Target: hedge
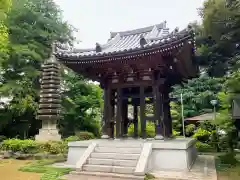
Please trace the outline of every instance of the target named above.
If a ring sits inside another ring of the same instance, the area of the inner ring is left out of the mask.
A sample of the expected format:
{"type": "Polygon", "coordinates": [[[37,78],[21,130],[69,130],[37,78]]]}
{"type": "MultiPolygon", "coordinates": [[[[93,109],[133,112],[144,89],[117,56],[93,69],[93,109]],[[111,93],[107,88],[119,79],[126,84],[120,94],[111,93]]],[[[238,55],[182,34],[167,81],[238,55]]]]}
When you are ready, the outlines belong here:
{"type": "Polygon", "coordinates": [[[25,154],[31,154],[42,153],[46,152],[52,154],[63,154],[67,153],[68,146],[68,142],[82,140],[87,140],[95,138],[93,137],[95,136],[91,133],[87,132],[78,132],[77,131],[76,136],[71,136],[61,141],[49,141],[44,143],[29,139],[24,140],[18,139],[9,139],[3,140],[3,141],[0,146],[0,150],[5,151],[10,151],[14,153],[17,152],[25,154]]]}
{"type": "Polygon", "coordinates": [[[8,140],[4,140],[1,144],[0,149],[6,151],[18,152],[25,153],[30,153],[28,154],[37,153],[39,151],[40,147],[40,143],[37,143],[36,141],[28,139],[27,140],[13,139],[6,139],[8,140]]]}

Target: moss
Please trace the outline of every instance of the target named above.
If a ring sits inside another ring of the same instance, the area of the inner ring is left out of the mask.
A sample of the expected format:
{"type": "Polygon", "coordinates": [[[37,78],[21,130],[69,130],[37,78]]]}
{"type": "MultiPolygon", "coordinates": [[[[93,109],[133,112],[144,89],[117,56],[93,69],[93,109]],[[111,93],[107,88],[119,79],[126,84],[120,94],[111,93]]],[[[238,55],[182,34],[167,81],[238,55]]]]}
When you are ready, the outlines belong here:
{"type": "Polygon", "coordinates": [[[147,173],[145,176],[144,180],[152,180],[156,178],[151,174],[147,173]]]}

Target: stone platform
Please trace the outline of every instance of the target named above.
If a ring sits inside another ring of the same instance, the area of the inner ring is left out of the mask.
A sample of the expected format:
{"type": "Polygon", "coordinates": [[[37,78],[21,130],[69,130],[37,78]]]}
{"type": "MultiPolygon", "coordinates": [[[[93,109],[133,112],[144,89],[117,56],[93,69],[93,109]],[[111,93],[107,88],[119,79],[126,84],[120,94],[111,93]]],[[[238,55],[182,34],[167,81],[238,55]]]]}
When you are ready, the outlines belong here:
{"type": "Polygon", "coordinates": [[[189,171],[197,158],[197,152],[195,146],[195,139],[183,138],[167,140],[159,140],[149,139],[145,140],[141,139],[120,139],[114,140],[106,139],[102,139],[83,141],[71,142],[68,144],[69,148],[66,166],[76,167],[75,175],[92,175],[98,172],[102,176],[107,176],[109,173],[113,177],[117,178],[123,176],[133,179],[143,179],[145,174],[150,172],[169,171],[189,171]]]}
{"type": "MultiPolygon", "coordinates": [[[[191,170],[189,171],[155,171],[149,172],[153,175],[154,175],[156,180],[217,180],[217,174],[215,166],[215,160],[213,156],[199,155],[196,160],[191,170]]],[[[122,180],[123,178],[112,177],[110,176],[106,177],[98,176],[98,174],[92,175],[81,175],[67,174],[69,175],[65,175],[60,179],[71,180],[77,180],[81,179],[88,180],[122,180]]],[[[62,165],[57,167],[66,167],[66,165],[62,164],[62,165]]],[[[124,178],[124,180],[129,180],[126,178],[124,178]]]]}
{"type": "Polygon", "coordinates": [[[38,133],[35,137],[35,140],[42,142],[53,141],[61,141],[61,135],[59,134],[57,129],[55,129],[43,128],[39,130],[39,135],[38,133]]]}

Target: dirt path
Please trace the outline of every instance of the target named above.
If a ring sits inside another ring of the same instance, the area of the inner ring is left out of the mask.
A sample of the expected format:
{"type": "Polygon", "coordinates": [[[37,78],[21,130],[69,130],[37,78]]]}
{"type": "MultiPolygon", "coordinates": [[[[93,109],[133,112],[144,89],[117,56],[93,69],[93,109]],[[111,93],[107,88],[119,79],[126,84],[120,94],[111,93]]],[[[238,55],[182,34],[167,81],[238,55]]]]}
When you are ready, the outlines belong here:
{"type": "Polygon", "coordinates": [[[9,159],[7,160],[0,160],[0,180],[40,180],[40,178],[41,174],[35,173],[24,172],[18,171],[19,168],[26,165],[27,164],[31,162],[32,161],[28,161],[18,160],[9,159]]]}

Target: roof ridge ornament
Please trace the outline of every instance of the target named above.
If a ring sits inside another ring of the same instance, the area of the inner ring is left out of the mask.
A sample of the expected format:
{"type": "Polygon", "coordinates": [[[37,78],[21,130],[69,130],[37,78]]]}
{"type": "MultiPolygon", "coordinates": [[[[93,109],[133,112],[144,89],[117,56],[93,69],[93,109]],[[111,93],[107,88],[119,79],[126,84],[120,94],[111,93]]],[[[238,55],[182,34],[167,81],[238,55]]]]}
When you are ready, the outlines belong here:
{"type": "Polygon", "coordinates": [[[95,50],[97,53],[102,51],[102,48],[100,44],[98,43],[96,43],[96,47],[95,50]]]}
{"type": "Polygon", "coordinates": [[[146,39],[144,37],[142,33],[140,36],[140,46],[143,47],[145,47],[143,46],[147,44],[147,43],[146,39]]]}
{"type": "Polygon", "coordinates": [[[178,33],[179,31],[179,27],[176,27],[174,30],[174,34],[178,33]]]}

